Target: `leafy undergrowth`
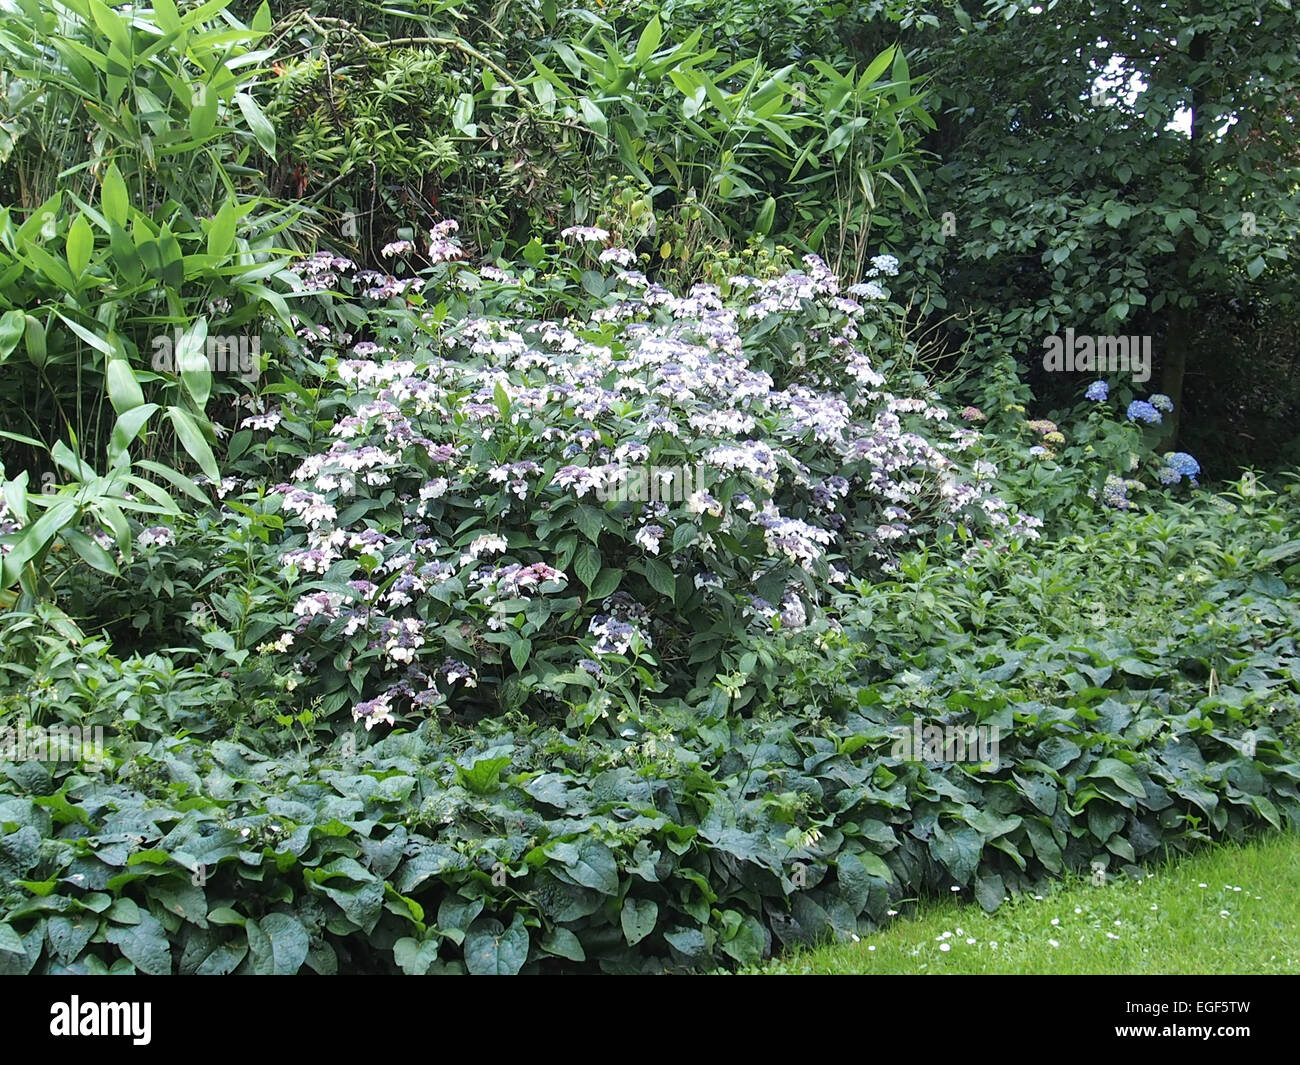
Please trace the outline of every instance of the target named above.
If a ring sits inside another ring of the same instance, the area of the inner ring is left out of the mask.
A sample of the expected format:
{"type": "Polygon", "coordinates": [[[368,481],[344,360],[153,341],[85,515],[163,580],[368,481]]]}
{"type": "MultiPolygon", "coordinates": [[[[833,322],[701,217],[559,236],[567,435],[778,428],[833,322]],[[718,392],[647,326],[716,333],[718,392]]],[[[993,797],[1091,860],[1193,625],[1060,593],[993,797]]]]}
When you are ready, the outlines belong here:
{"type": "Polygon", "coordinates": [[[468,726],[432,719],[358,747],[347,734],[324,750],[252,730],[240,742],[199,735],[214,679],[152,655],[125,668],[98,646],[50,654],[27,702],[108,725],[108,763],[96,772],[32,762],[8,765],[0,807],[0,876],[5,886],[0,966],[11,972],[506,972],[594,968],[615,972],[753,966],[777,951],[825,937],[869,937],[907,900],[958,892],[993,910],[1009,897],[1047,895],[1056,876],[1100,868],[1117,880],[1159,855],[1300,820],[1294,745],[1299,614],[1289,498],[1228,509],[1203,499],[1173,515],[1123,515],[1068,542],[926,568],[916,555],[903,559],[899,581],[877,587],[877,617],[845,612],[841,629],[775,637],[767,647],[787,680],[781,698],[748,717],[730,710],[725,689],[696,705],[666,701],[620,717],[617,732],[581,731],[514,713],[468,726]],[[898,753],[895,730],[916,718],[1002,728],[995,761],[923,761],[898,753]],[[1050,594],[1009,596],[976,624],[964,615],[973,583],[1047,586],[1062,566],[1105,607],[1107,623],[1073,636],[1063,603],[1050,594]],[[1174,526],[1197,562],[1174,573],[1160,535],[1174,526]],[[1127,597],[1133,581],[1168,597],[1163,622],[1127,597]],[[1241,551],[1198,551],[1198,536],[1240,542],[1241,551]],[[899,601],[930,596],[925,611],[907,616],[899,601]]]}
{"type": "MultiPolygon", "coordinates": [[[[1149,450],[1135,428],[1091,412],[1093,460],[1052,466],[1018,435],[951,427],[946,409],[879,344],[900,312],[874,280],[849,301],[824,265],[676,297],[629,270],[606,276],[539,248],[567,272],[473,273],[441,261],[424,293],[465,289],[475,300],[429,312],[336,302],[326,281],[352,265],[319,255],[302,267],[305,285],[340,316],[339,329],[303,344],[321,388],[285,385],[229,441],[236,475],[205,487],[217,497],[140,532],[98,571],[68,557],[46,601],[27,594],[0,618],[3,721],[104,729],[105,757],[93,764],[29,753],[0,762],[0,972],[387,973],[564,971],[651,972],[749,966],[799,943],[872,933],[904,900],[961,890],[991,910],[1074,870],[1122,874],[1157,854],[1300,821],[1296,743],[1300,606],[1296,492],[1254,486],[1233,501],[1150,488],[1154,513],[1104,491],[1115,448],[1149,450]],[[693,475],[666,499],[644,491],[665,470],[693,475]],[[538,316],[568,300],[575,312],[561,324],[538,316]],[[1039,542],[1038,526],[1071,532],[1039,542]],[[345,341],[342,326],[377,339],[345,341]]],[[[588,228],[575,255],[591,266],[619,250],[588,228]]],[[[445,227],[430,254],[459,255],[445,227]]]]}
{"type": "Polygon", "coordinates": [[[1003,975],[1052,974],[1293,974],[1300,969],[1300,836],[1277,833],[1245,845],[1230,842],[1133,876],[1098,878],[1071,876],[1041,894],[1019,896],[993,914],[954,900],[932,900],[901,912],[892,926],[853,942],[804,950],[750,972],[757,974],[968,974],[1003,975]]]}

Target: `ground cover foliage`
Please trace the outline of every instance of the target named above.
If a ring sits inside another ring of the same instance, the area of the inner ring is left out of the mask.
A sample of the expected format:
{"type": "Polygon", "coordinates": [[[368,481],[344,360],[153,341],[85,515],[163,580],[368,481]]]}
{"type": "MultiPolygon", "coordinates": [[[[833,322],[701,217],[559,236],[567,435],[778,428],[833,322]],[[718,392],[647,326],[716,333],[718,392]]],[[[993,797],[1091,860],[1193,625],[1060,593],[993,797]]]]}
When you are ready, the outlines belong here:
{"type": "MultiPolygon", "coordinates": [[[[67,602],[90,602],[89,578],[158,650],[126,661],[48,610],[6,614],[8,705],[37,721],[78,719],[106,729],[108,752],[97,770],[29,761],[6,769],[7,964],[15,971],[510,972],[597,966],[612,973],[752,964],[788,944],[873,929],[901,899],[956,887],[990,908],[1067,870],[1129,867],[1156,852],[1294,820],[1297,798],[1294,493],[1248,481],[1234,500],[1151,481],[1160,506],[1124,509],[1081,491],[1073,515],[1082,531],[1044,544],[1036,520],[1002,500],[1046,462],[1029,429],[1017,457],[929,399],[897,395],[863,349],[860,324],[895,314],[882,289],[863,307],[817,267],[678,298],[624,271],[584,271],[588,233],[546,251],[564,265],[550,290],[490,268],[497,289],[432,326],[412,309],[361,299],[373,337],[337,351],[313,334],[304,350],[330,387],[283,390],[231,440],[242,476],[210,487],[212,506],[144,530],[116,582],[69,562],[67,602]],[[666,503],[620,500],[613,456],[635,446],[656,469],[697,457],[718,479],[666,503]],[[998,728],[997,754],[981,763],[897,746],[912,724],[998,728]],[[563,325],[505,315],[533,298],[549,306],[570,287],[610,312],[563,325]],[[820,342],[779,388],[761,364],[786,331],[820,342]],[[186,652],[167,623],[179,617],[203,653],[186,652]]],[[[449,261],[430,269],[426,292],[471,288],[482,275],[449,261]]],[[[303,270],[318,298],[335,300],[350,267],[303,270]]],[[[1094,409],[1128,445],[1142,447],[1136,423],[1094,409]]]]}
{"type": "Polygon", "coordinates": [[[934,124],[902,38],[944,25],[908,5],[735,4],[723,19],[696,3],[614,5],[598,15],[541,4],[306,5],[35,3],[0,0],[0,89],[16,107],[0,124],[0,372],[17,401],[0,402],[0,965],[5,973],[455,973],[704,971],[753,965],[794,944],[870,933],[906,899],[954,893],[990,909],[1072,871],[1122,877],[1153,857],[1249,832],[1293,828],[1300,813],[1297,482],[1286,470],[1206,484],[1200,459],[1167,438],[1182,413],[1171,396],[1112,375],[1070,384],[1044,411],[1025,382],[1015,324],[985,308],[934,324],[935,247],[894,255],[926,211],[920,139],[934,124]],[[837,27],[817,57],[797,43],[808,24],[837,27]]]}

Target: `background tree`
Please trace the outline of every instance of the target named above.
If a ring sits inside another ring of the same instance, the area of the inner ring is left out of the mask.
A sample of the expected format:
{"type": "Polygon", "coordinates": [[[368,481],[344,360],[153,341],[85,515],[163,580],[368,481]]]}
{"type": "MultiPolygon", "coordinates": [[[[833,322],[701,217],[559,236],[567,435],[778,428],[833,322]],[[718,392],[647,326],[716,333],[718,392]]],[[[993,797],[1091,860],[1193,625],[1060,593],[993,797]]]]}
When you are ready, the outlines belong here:
{"type": "MultiPolygon", "coordinates": [[[[900,29],[915,72],[931,76],[936,129],[925,144],[938,159],[926,185],[932,220],[906,257],[943,289],[938,301],[986,311],[1022,348],[1031,365],[1040,365],[1043,338],[1071,326],[1080,334],[1153,335],[1159,378],[1137,389],[1164,391],[1176,402],[1167,442],[1175,440],[1189,380],[1196,381],[1196,402],[1220,424],[1233,418],[1244,388],[1223,388],[1229,380],[1277,396],[1282,370],[1294,381],[1295,341],[1268,327],[1295,308],[1294,250],[1299,229],[1296,106],[1300,93],[1300,20],[1288,2],[1220,0],[1172,5],[1144,0],[1118,5],[1075,0],[988,0],[976,14],[954,5],[900,29]],[[1262,349],[1240,345],[1244,317],[1271,339],[1262,349]]],[[[1045,381],[1030,374],[1041,397],[1077,396],[1078,381],[1045,381]]],[[[1290,401],[1273,410],[1284,421],[1290,401]]]]}

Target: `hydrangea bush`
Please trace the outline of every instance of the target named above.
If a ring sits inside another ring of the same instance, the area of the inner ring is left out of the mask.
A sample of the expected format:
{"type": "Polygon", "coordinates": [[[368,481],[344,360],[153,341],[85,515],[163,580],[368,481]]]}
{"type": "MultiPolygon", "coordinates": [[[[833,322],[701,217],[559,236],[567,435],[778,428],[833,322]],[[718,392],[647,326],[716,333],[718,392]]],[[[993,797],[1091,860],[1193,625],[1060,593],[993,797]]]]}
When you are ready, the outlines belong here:
{"type": "MultiPolygon", "coordinates": [[[[420,279],[377,277],[333,256],[309,262],[303,284],[328,296],[335,286],[380,299],[381,306],[337,329],[303,328],[307,356],[327,368],[324,385],[342,400],[328,424],[295,393],[244,422],[272,454],[302,453],[285,481],[270,486],[286,527],[278,547],[284,580],[296,596],[289,625],[259,646],[265,653],[290,655],[332,713],[346,707],[367,727],[417,719],[450,704],[466,712],[551,707],[588,726],[606,716],[635,717],[646,695],[704,695],[720,674],[742,676],[732,693],[741,707],[761,688],[762,664],[741,651],[745,632],[800,629],[820,614],[834,585],[890,570],[899,551],[958,523],[1031,538],[1037,524],[991,492],[989,477],[963,460],[974,435],[932,398],[893,390],[862,334],[890,313],[878,280],[854,287],[858,302],[816,256],[779,277],[737,276],[678,296],[629,268],[631,252],[601,246],[609,234],[591,227],[565,231],[589,269],[573,266],[554,245],[521,270],[464,267],[448,225],[432,235],[430,270],[420,279]],[[556,278],[584,293],[589,313],[545,319],[537,312],[558,306],[556,278]]],[[[871,273],[887,277],[898,264],[881,255],[871,273]]]]}

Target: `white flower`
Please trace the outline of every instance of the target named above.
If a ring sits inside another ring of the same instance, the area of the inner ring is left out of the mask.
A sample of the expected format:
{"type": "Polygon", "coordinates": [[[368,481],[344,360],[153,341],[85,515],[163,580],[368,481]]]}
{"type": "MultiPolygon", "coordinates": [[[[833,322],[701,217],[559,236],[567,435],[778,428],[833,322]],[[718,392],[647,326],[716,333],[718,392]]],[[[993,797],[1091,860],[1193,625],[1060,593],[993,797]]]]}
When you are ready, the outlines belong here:
{"type": "Polygon", "coordinates": [[[1054,948],[1056,948],[1060,945],[1058,941],[1054,939],[1049,939],[1048,941],[1050,945],[1054,948]]]}
{"type": "Polygon", "coordinates": [[[610,232],[599,227],[579,226],[571,226],[562,231],[560,235],[564,239],[572,239],[579,242],[603,242],[610,237],[610,232]]]}
{"type": "Polygon", "coordinates": [[[945,942],[940,944],[940,948],[939,948],[942,952],[946,952],[950,951],[951,947],[949,943],[945,942]]]}
{"type": "Polygon", "coordinates": [[[601,252],[597,260],[602,263],[613,262],[620,266],[627,267],[632,265],[636,258],[635,253],[626,248],[610,247],[601,252]]]}

